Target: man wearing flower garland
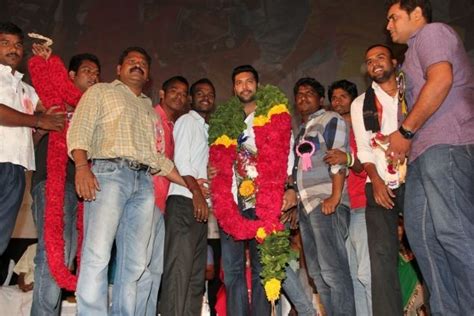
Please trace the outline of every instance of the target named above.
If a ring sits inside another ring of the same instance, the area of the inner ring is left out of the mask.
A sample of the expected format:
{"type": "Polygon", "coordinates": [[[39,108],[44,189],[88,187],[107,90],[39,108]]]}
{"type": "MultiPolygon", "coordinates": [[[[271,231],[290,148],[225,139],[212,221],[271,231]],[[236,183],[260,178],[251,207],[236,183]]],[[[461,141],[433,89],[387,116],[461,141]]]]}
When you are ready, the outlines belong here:
{"type": "Polygon", "coordinates": [[[190,90],[192,100],[190,112],[181,116],[177,121],[173,133],[175,145],[174,161],[179,172],[189,187],[185,188],[175,184],[171,184],[167,201],[167,212],[165,216],[166,228],[163,279],[163,285],[160,300],[160,311],[162,315],[172,315],[176,316],[187,315],[197,315],[201,314],[203,291],[205,284],[205,274],[207,254],[207,227],[208,209],[197,179],[207,179],[207,169],[209,153],[208,136],[208,120],[211,113],[214,109],[215,89],[211,81],[205,77],[192,84],[190,90]]]}
{"type": "Polygon", "coordinates": [[[117,68],[118,79],[110,83],[99,83],[88,89],[79,102],[68,133],[68,154],[74,159],[76,170],[75,186],[77,194],[85,200],[84,221],[84,239],[80,273],[77,288],[78,315],[108,315],[107,283],[107,269],[114,239],[117,245],[117,269],[115,275],[112,302],[112,314],[134,315],[136,310],[137,284],[147,265],[147,246],[152,232],[154,205],[154,193],[151,173],[167,176],[171,181],[186,185],[171,161],[156,150],[156,117],[150,99],[142,93],[143,87],[148,80],[151,58],[142,47],[128,47],[120,56],[117,68]],[[89,168],[88,159],[92,159],[92,166],[89,168]]]}
{"type": "MultiPolygon", "coordinates": [[[[270,305],[266,299],[259,275],[262,269],[255,239],[243,240],[237,240],[221,229],[222,264],[224,272],[224,282],[226,290],[226,302],[228,315],[242,316],[251,315],[270,315],[270,305]],[[252,296],[249,305],[249,300],[245,274],[245,250],[248,244],[252,272],[251,289],[252,296]]],[[[238,138],[237,161],[233,172],[235,177],[232,183],[232,194],[238,205],[239,212],[245,219],[256,220],[256,187],[254,181],[258,175],[257,160],[256,156],[257,152],[256,137],[253,126],[257,104],[256,96],[259,79],[257,71],[251,65],[242,65],[234,69],[232,74],[233,90],[242,107],[242,115],[245,129],[238,138]]],[[[283,197],[282,209],[286,210],[296,205],[296,196],[294,190],[290,189],[286,191],[283,197]]],[[[291,174],[291,166],[293,162],[291,151],[287,167],[286,174],[291,174]]],[[[228,118],[229,120],[238,119],[240,118],[228,118]]]]}
{"type": "Polygon", "coordinates": [[[430,293],[430,312],[434,315],[469,315],[474,309],[474,242],[474,75],[472,64],[457,31],[444,23],[431,23],[432,13],[430,0],[391,0],[387,14],[387,26],[393,42],[408,45],[402,69],[407,77],[407,103],[410,111],[397,130],[390,135],[390,148],[386,151],[397,160],[403,160],[407,154],[410,163],[407,177],[405,205],[405,227],[408,238],[430,293]]]}
{"type": "Polygon", "coordinates": [[[370,260],[368,246],[365,212],[366,205],[365,186],[367,175],[357,155],[357,148],[351,120],[350,112],[351,104],[358,95],[356,84],[346,80],[339,80],[331,84],[328,89],[328,96],[332,109],[341,115],[344,119],[349,131],[349,140],[351,152],[344,152],[338,149],[332,149],[328,151],[324,161],[332,165],[346,165],[349,169],[349,174],[347,178],[347,187],[351,210],[349,229],[349,236],[346,241],[346,245],[354,290],[354,296],[357,315],[372,315],[372,298],[370,268],[370,260]]]}
{"type": "Polygon", "coordinates": [[[368,75],[374,81],[364,94],[355,99],[351,107],[351,117],[358,150],[358,157],[363,164],[368,176],[365,190],[367,199],[366,216],[367,231],[371,268],[372,292],[372,303],[373,315],[403,315],[402,299],[398,271],[398,258],[399,244],[397,231],[399,214],[403,212],[404,180],[404,167],[395,165],[391,160],[386,158],[385,153],[387,146],[387,136],[398,128],[398,118],[402,108],[398,93],[396,74],[396,67],[397,63],[390,48],[383,45],[377,44],[368,48],[365,57],[368,75]]]}
{"type": "Polygon", "coordinates": [[[65,113],[52,113],[55,108],[49,110],[45,113],[35,113],[35,111],[44,110],[34,89],[22,81],[23,75],[17,70],[22,60],[24,51],[22,30],[14,24],[9,22],[0,22],[0,157],[0,257],[7,247],[16,222],[16,218],[22,202],[26,182],[25,177],[25,170],[35,170],[32,128],[39,128],[58,131],[63,129],[65,120],[65,113]]]}
{"type": "MultiPolygon", "coordinates": [[[[38,245],[35,260],[35,284],[33,294],[33,300],[31,308],[31,315],[59,315],[61,306],[61,286],[56,283],[50,270],[51,268],[47,261],[47,257],[53,253],[47,253],[45,227],[49,223],[46,216],[46,204],[50,207],[51,201],[47,199],[46,187],[50,176],[47,170],[47,164],[49,135],[39,129],[37,133],[38,138],[35,150],[36,164],[37,168],[32,177],[31,192],[33,200],[32,209],[38,234],[38,245]]],[[[67,71],[58,56],[51,56],[51,50],[43,45],[33,44],[33,51],[36,56],[29,60],[29,64],[44,65],[39,72],[29,68],[34,83],[43,81],[34,76],[42,76],[49,84],[49,89],[54,88],[54,80],[61,80],[62,76],[52,72],[55,64],[59,64],[64,76],[68,75],[79,95],[99,81],[100,69],[100,63],[96,55],[86,54],[81,54],[73,56],[70,61],[67,71]]],[[[68,158],[67,167],[63,166],[64,170],[61,170],[61,174],[65,174],[64,193],[63,219],[64,225],[61,230],[64,241],[65,250],[57,249],[65,253],[65,265],[70,269],[76,255],[77,245],[77,237],[76,224],[78,201],[74,186],[74,164],[68,158]]],[[[54,154],[67,156],[66,148],[61,151],[54,154]]],[[[66,107],[72,112],[74,104],[66,107]]],[[[47,87],[37,89],[41,96],[41,89],[47,87]]],[[[55,164],[56,169],[61,167],[55,164]]],[[[57,182],[58,179],[51,179],[57,182]]]]}
{"type": "Polygon", "coordinates": [[[294,85],[295,107],[302,119],[300,131],[295,143],[296,160],[293,175],[296,181],[299,204],[299,220],[304,252],[309,275],[313,278],[325,309],[328,315],[355,315],[355,306],[353,289],[345,243],[348,235],[350,215],[348,195],[345,184],[346,169],[344,165],[336,165],[330,166],[324,162],[326,152],[331,149],[339,149],[348,153],[348,141],[346,125],[343,118],[338,113],[326,111],[322,108],[325,92],[323,86],[313,78],[301,78],[294,85]]]}

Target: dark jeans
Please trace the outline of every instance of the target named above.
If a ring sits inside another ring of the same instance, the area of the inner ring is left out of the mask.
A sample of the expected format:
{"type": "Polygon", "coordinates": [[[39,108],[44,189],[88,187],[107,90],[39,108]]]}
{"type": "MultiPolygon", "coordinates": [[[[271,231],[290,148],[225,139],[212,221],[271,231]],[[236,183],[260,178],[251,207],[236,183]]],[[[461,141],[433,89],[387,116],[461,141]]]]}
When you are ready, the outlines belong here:
{"type": "Polygon", "coordinates": [[[373,315],[396,316],[403,315],[402,299],[398,271],[398,255],[399,251],[398,228],[398,221],[399,215],[403,210],[404,185],[393,191],[396,196],[395,201],[395,207],[391,210],[386,209],[375,202],[373,192],[373,188],[371,183],[367,183],[365,191],[367,199],[366,216],[367,232],[370,262],[372,289],[372,305],[373,315]]]}
{"type": "Polygon", "coordinates": [[[208,281],[208,298],[210,310],[210,316],[216,316],[215,305],[217,301],[217,293],[222,284],[220,277],[221,259],[221,248],[220,239],[207,239],[207,243],[211,246],[213,251],[214,271],[214,278],[208,281]]]}
{"type": "MultiPolygon", "coordinates": [[[[34,260],[35,264],[35,282],[33,292],[33,300],[31,308],[31,316],[42,315],[60,315],[61,288],[56,283],[51,274],[47,260],[44,231],[45,218],[45,209],[46,199],[45,192],[46,180],[37,184],[32,191],[33,205],[32,203],[33,216],[36,226],[38,234],[38,241],[37,252],[34,260]]],[[[65,188],[64,199],[64,222],[65,262],[69,267],[75,258],[77,247],[76,213],[78,201],[73,184],[67,183],[65,188]]]]}
{"type": "Polygon", "coordinates": [[[430,307],[432,315],[472,315],[474,308],[474,301],[473,297],[474,289],[474,144],[460,146],[446,145],[439,145],[431,147],[409,165],[405,201],[405,228],[410,245],[415,255],[430,294],[430,307]]]}
{"type": "Polygon", "coordinates": [[[14,229],[19,209],[20,209],[23,198],[25,187],[25,170],[22,166],[10,163],[0,163],[0,256],[3,254],[7,247],[14,229]]]}
{"type": "Polygon", "coordinates": [[[161,315],[166,316],[189,316],[200,315],[202,306],[203,292],[205,285],[205,272],[207,256],[207,223],[200,223],[195,220],[193,213],[194,209],[192,199],[183,196],[175,195],[170,195],[167,200],[165,219],[165,224],[166,228],[165,235],[164,264],[163,276],[160,301],[161,315]]]}
{"type": "Polygon", "coordinates": [[[319,205],[308,214],[304,208],[300,204],[299,211],[299,220],[304,252],[309,275],[313,278],[317,289],[328,316],[337,315],[355,315],[355,307],[354,294],[347,253],[345,243],[349,235],[350,210],[346,205],[340,204],[336,209],[335,213],[328,215],[324,215],[321,210],[321,205],[319,205]]]}
{"type": "MultiPolygon", "coordinates": [[[[259,275],[262,269],[259,258],[259,253],[257,247],[257,243],[255,239],[237,241],[220,229],[220,236],[222,252],[222,262],[224,273],[224,282],[226,290],[226,305],[227,315],[232,316],[266,316],[270,315],[270,305],[266,298],[263,286],[259,275]],[[252,277],[252,291],[251,304],[249,304],[249,299],[246,278],[246,258],[245,251],[248,243],[252,277]]],[[[244,216],[253,219],[255,218],[255,210],[251,209],[243,212],[244,216]]]]}

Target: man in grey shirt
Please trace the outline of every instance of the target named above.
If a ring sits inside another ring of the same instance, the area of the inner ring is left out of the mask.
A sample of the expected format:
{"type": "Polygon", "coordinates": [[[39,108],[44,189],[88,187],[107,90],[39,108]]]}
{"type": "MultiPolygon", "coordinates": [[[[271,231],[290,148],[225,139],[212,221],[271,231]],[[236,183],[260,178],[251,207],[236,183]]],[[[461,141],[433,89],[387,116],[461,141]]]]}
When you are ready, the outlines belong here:
{"type": "Polygon", "coordinates": [[[465,50],[459,37],[453,29],[443,23],[431,23],[431,3],[427,0],[393,0],[387,12],[388,28],[394,43],[409,44],[402,69],[407,76],[407,85],[406,89],[409,112],[398,130],[390,135],[390,146],[386,152],[395,160],[404,158],[407,153],[409,160],[405,201],[405,223],[407,235],[429,290],[432,315],[469,315],[474,309],[474,301],[471,296],[474,291],[474,107],[474,75],[465,50]]]}

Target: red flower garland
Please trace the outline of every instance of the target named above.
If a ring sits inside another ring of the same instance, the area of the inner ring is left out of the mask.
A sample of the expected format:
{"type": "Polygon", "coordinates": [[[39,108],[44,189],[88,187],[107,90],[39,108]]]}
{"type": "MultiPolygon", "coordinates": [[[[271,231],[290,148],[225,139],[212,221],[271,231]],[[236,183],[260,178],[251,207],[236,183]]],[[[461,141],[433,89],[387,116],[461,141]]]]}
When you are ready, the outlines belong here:
{"type": "MultiPolygon", "coordinates": [[[[65,248],[64,235],[64,196],[66,181],[66,170],[68,161],[66,139],[68,124],[63,131],[50,133],[48,142],[47,163],[46,198],[45,208],[44,233],[47,260],[52,275],[60,287],[72,291],[76,289],[77,276],[71,273],[65,263],[64,248],[65,248]]],[[[52,55],[48,60],[38,56],[33,56],[28,63],[29,70],[33,84],[45,107],[59,106],[59,111],[66,111],[66,103],[74,107],[78,102],[83,93],[70,81],[65,67],[60,58],[52,55]]],[[[78,231],[77,252],[77,262],[79,268],[83,226],[83,204],[79,202],[77,210],[77,227],[78,231]]]]}
{"type": "Polygon", "coordinates": [[[236,146],[212,145],[210,149],[210,165],[215,166],[219,173],[211,181],[212,199],[215,215],[224,231],[237,240],[254,239],[258,228],[264,227],[266,231],[280,230],[284,228],[279,219],[281,213],[282,197],[284,193],[284,186],[287,176],[287,165],[289,150],[289,140],[291,133],[291,116],[287,113],[273,114],[270,122],[262,126],[254,126],[255,138],[257,150],[257,167],[258,175],[255,181],[258,189],[256,196],[256,210],[257,220],[251,220],[242,216],[234,199],[231,191],[233,174],[233,165],[236,158],[236,146]]]}

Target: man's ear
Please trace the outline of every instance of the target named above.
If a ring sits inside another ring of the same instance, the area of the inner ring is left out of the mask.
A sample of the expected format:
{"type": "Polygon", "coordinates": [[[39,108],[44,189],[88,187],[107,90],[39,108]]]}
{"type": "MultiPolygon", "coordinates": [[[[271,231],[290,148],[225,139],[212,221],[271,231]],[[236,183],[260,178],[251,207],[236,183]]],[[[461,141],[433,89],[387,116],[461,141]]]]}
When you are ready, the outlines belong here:
{"type": "Polygon", "coordinates": [[[423,15],[422,9],[419,6],[417,7],[412,11],[410,15],[416,20],[419,20],[420,18],[424,18],[423,15]]]}
{"type": "Polygon", "coordinates": [[[159,96],[160,100],[163,100],[165,95],[165,91],[161,89],[159,91],[159,96]]]}
{"type": "Polygon", "coordinates": [[[73,81],[74,80],[76,76],[76,72],[71,70],[71,71],[68,72],[68,75],[70,79],[71,80],[73,81]]]}
{"type": "Polygon", "coordinates": [[[121,65],[117,65],[117,74],[116,72],[117,76],[120,75],[121,65]]]}
{"type": "Polygon", "coordinates": [[[392,59],[392,64],[394,68],[396,68],[398,64],[398,61],[396,59],[392,59]]]}

